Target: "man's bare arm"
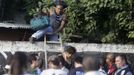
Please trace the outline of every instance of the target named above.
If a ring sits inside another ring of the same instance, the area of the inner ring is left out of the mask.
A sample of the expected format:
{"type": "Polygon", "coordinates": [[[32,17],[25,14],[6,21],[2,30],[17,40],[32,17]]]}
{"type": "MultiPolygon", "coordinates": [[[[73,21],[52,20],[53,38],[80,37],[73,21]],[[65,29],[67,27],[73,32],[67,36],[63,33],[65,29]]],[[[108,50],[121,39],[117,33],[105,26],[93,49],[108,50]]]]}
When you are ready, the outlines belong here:
{"type": "Polygon", "coordinates": [[[67,18],[65,14],[63,18],[64,19],[62,19],[60,27],[53,33],[57,33],[63,30],[63,28],[64,28],[67,21],[67,18]]]}

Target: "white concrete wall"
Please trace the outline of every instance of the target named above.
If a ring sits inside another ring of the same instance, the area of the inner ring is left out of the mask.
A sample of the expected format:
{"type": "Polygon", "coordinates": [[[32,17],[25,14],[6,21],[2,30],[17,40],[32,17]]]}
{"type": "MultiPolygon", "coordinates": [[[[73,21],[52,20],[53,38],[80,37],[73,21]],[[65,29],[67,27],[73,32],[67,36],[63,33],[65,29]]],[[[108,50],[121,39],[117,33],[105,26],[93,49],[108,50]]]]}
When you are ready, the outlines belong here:
{"type": "MultiPolygon", "coordinates": [[[[28,52],[35,51],[41,51],[48,50],[57,52],[57,51],[61,50],[61,49],[60,45],[54,44],[50,44],[46,47],[44,47],[44,43],[42,42],[37,42],[34,44],[32,44],[28,42],[12,41],[13,42],[9,41],[0,41],[0,51],[9,51],[13,52],[18,51],[24,51],[28,52]]],[[[71,45],[75,47],[77,47],[75,48],[79,51],[77,52],[88,51],[103,52],[109,52],[124,53],[134,53],[134,45],[128,45],[112,44],[102,44],[86,43],[64,43],[64,45],[71,45]]]]}

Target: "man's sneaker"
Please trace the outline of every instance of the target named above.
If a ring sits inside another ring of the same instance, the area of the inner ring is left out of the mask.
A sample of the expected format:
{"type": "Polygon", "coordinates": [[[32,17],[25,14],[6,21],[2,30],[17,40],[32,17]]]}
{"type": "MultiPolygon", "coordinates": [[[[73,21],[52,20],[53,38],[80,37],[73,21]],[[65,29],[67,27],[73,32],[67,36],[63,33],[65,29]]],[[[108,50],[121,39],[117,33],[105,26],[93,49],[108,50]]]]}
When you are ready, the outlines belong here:
{"type": "Polygon", "coordinates": [[[36,38],[32,37],[30,37],[29,40],[30,43],[35,43],[36,38]]]}

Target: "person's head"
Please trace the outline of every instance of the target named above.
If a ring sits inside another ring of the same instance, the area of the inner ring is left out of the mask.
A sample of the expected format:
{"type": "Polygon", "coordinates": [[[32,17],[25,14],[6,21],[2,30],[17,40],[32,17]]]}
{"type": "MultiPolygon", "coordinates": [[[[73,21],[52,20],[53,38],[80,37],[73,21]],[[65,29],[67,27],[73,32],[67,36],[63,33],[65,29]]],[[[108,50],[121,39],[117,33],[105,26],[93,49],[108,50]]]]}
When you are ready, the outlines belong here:
{"type": "Polygon", "coordinates": [[[127,62],[126,57],[125,55],[117,55],[115,59],[115,63],[117,68],[121,68],[122,66],[126,65],[127,62]]]}
{"type": "Polygon", "coordinates": [[[84,56],[83,63],[83,67],[85,71],[85,72],[92,71],[97,71],[99,68],[99,60],[96,58],[92,56],[86,56],[85,58],[84,56]]]}
{"type": "Polygon", "coordinates": [[[58,55],[58,56],[60,63],[60,68],[64,67],[65,61],[62,55],[58,55]]]}
{"type": "Polygon", "coordinates": [[[57,57],[59,56],[53,55],[49,57],[48,60],[48,64],[49,68],[59,68],[60,62],[59,58],[57,57]]]}
{"type": "Polygon", "coordinates": [[[70,59],[76,52],[76,51],[75,47],[71,46],[65,46],[64,49],[63,55],[67,57],[66,58],[70,59]]]}
{"type": "Polygon", "coordinates": [[[116,62],[115,61],[115,57],[113,53],[109,53],[108,55],[107,53],[106,59],[106,63],[109,64],[116,62]]]}
{"type": "Polygon", "coordinates": [[[76,58],[74,60],[74,64],[75,68],[80,67],[82,67],[82,63],[83,59],[81,56],[76,56],[76,58]]]}
{"type": "Polygon", "coordinates": [[[58,15],[60,15],[61,14],[63,10],[63,6],[61,4],[57,4],[57,6],[56,4],[54,8],[56,13],[58,15]]]}
{"type": "Polygon", "coordinates": [[[105,60],[102,58],[100,58],[99,61],[100,68],[103,68],[105,64],[105,60]]]}
{"type": "Polygon", "coordinates": [[[58,5],[62,5],[63,9],[67,8],[67,5],[65,1],[63,0],[54,0],[54,5],[53,3],[54,6],[58,5]]]}
{"type": "Polygon", "coordinates": [[[35,68],[39,66],[38,59],[39,59],[38,54],[31,54],[30,57],[31,68],[35,68]]]}
{"type": "Polygon", "coordinates": [[[19,75],[23,74],[24,70],[28,69],[27,68],[27,61],[28,63],[27,59],[28,61],[26,54],[23,52],[15,52],[15,54],[13,56],[11,63],[11,69],[10,74],[13,75],[19,75]]]}

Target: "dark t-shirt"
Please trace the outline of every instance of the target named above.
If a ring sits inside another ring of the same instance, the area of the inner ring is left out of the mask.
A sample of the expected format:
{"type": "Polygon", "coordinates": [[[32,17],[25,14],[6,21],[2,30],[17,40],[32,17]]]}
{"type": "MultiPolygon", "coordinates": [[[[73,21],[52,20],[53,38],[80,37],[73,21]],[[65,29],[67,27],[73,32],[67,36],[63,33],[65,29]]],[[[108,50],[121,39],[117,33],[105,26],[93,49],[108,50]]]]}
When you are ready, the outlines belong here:
{"type": "Polygon", "coordinates": [[[65,14],[56,15],[55,11],[50,17],[50,24],[55,32],[60,26],[63,19],[64,21],[65,19],[65,14]]]}
{"type": "Polygon", "coordinates": [[[76,54],[73,55],[71,59],[71,62],[69,63],[66,61],[65,61],[63,56],[61,55],[63,54],[59,54],[59,56],[60,56],[63,58],[62,63],[63,61],[63,66],[64,66],[69,70],[74,68],[74,60],[76,56],[76,54]]]}
{"type": "Polygon", "coordinates": [[[68,74],[69,75],[84,75],[84,71],[82,67],[78,67],[78,68],[71,69],[68,74]]]}
{"type": "Polygon", "coordinates": [[[65,61],[64,64],[64,65],[67,69],[71,69],[72,64],[69,64],[69,63],[65,61]]]}

